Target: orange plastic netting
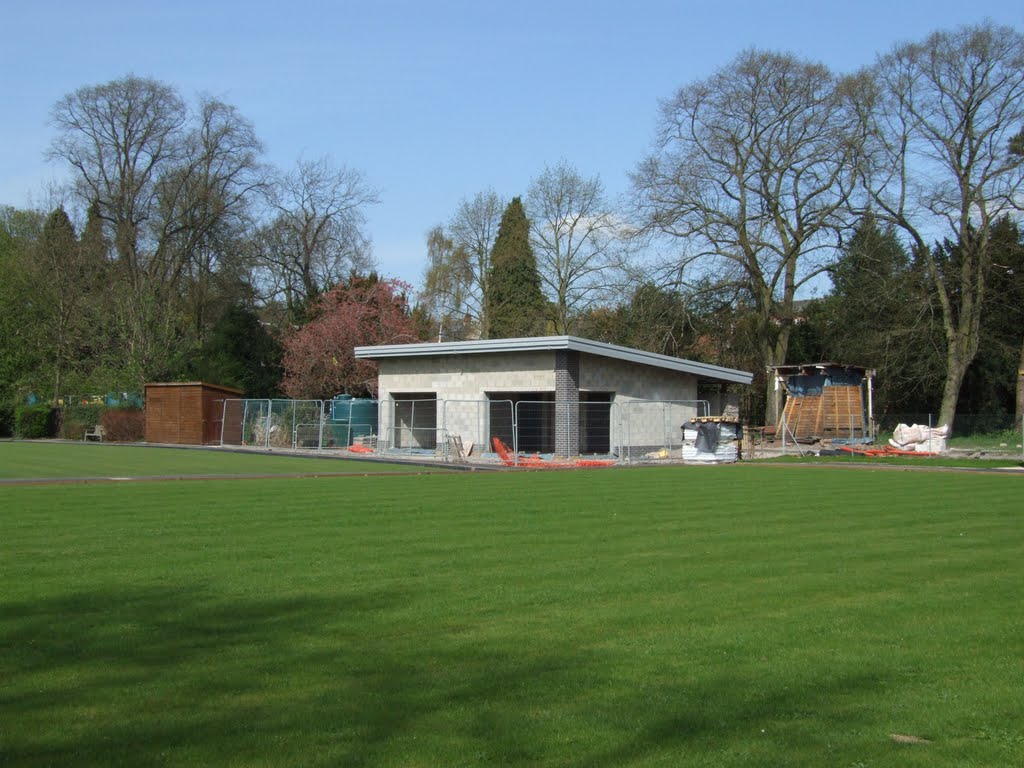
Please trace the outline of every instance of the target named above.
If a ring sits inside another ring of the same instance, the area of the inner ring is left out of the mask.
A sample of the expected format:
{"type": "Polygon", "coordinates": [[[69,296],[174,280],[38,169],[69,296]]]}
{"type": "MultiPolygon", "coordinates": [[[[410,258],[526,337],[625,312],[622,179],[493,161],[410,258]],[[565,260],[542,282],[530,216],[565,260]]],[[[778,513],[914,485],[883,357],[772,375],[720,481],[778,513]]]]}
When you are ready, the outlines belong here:
{"type": "Polygon", "coordinates": [[[544,459],[537,455],[526,457],[514,457],[510,449],[497,437],[493,437],[492,441],[496,452],[505,466],[513,466],[537,468],[603,467],[612,466],[616,463],[611,460],[580,459],[573,461],[559,461],[544,459]]]}

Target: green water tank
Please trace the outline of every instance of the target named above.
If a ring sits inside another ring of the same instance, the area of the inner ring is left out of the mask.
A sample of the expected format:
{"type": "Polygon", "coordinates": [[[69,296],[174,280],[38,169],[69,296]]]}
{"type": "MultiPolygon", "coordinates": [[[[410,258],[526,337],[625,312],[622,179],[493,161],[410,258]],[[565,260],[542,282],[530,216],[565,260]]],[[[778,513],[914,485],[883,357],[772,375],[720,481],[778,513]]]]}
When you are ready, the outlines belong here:
{"type": "Polygon", "coordinates": [[[339,394],[332,399],[331,410],[331,429],[334,442],[339,446],[349,446],[358,438],[377,434],[378,404],[376,400],[368,398],[356,398],[346,394],[339,394]]]}

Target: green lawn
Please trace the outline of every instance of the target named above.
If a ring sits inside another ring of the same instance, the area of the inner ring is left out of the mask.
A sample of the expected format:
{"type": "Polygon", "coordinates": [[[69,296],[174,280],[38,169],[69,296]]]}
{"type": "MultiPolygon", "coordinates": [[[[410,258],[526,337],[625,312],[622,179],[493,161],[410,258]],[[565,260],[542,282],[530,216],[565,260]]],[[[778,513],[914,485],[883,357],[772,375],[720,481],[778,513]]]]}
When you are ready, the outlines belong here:
{"type": "Polygon", "coordinates": [[[0,479],[16,479],[209,476],[214,475],[249,476],[342,473],[420,472],[430,470],[407,464],[382,462],[329,456],[319,457],[257,453],[115,445],[95,443],[0,442],[0,479]]]}
{"type": "Polygon", "coordinates": [[[962,469],[983,470],[1021,468],[1024,464],[1024,459],[1018,458],[1007,459],[1003,458],[995,459],[961,457],[944,455],[938,456],[877,456],[871,457],[853,454],[817,456],[810,454],[802,456],[795,452],[786,455],[754,460],[758,463],[779,464],[803,464],[845,466],[852,467],[886,466],[925,469],[962,469]]]}
{"type": "Polygon", "coordinates": [[[1008,766],[1024,764],[1024,655],[1022,479],[1014,476],[737,465],[600,470],[571,473],[501,473],[0,487],[0,765],[467,766],[1008,766]],[[899,744],[893,734],[928,743],[899,744]]]}

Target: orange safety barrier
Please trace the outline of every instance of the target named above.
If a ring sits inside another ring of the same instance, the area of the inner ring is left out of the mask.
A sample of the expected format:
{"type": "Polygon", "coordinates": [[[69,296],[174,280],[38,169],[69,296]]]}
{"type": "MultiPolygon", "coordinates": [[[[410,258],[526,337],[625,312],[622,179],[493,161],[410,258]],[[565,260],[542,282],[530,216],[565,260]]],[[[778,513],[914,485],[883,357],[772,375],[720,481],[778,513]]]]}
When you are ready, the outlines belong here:
{"type": "Polygon", "coordinates": [[[496,452],[504,465],[509,466],[514,466],[515,462],[508,448],[498,437],[494,437],[492,441],[496,452]]]}
{"type": "Polygon", "coordinates": [[[608,460],[588,460],[580,459],[574,462],[562,462],[544,459],[536,455],[529,457],[519,457],[517,462],[510,450],[498,437],[494,437],[492,441],[496,452],[505,466],[513,466],[539,468],[601,467],[613,466],[616,462],[608,460]]]}
{"type": "Polygon", "coordinates": [[[939,454],[932,452],[924,452],[901,450],[888,445],[880,448],[856,448],[849,446],[840,446],[839,450],[855,455],[871,457],[890,456],[934,457],[939,454]]]}
{"type": "Polygon", "coordinates": [[[367,446],[354,444],[349,446],[347,450],[350,452],[363,453],[372,453],[375,451],[373,449],[367,446]]]}

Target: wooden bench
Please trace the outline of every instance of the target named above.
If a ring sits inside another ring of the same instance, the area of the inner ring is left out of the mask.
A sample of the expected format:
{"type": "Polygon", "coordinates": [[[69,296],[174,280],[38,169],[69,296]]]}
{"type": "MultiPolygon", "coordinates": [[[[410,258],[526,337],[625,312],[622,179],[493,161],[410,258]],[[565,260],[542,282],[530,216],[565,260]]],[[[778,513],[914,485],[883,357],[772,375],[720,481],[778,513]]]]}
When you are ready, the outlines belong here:
{"type": "Polygon", "coordinates": [[[91,430],[86,430],[83,436],[83,441],[96,440],[102,442],[105,435],[105,427],[97,423],[91,430]]]}

